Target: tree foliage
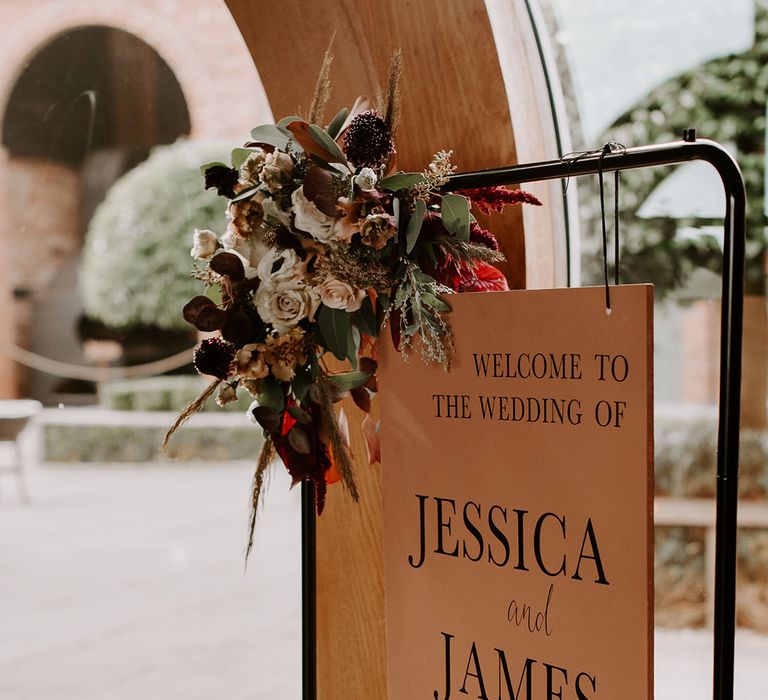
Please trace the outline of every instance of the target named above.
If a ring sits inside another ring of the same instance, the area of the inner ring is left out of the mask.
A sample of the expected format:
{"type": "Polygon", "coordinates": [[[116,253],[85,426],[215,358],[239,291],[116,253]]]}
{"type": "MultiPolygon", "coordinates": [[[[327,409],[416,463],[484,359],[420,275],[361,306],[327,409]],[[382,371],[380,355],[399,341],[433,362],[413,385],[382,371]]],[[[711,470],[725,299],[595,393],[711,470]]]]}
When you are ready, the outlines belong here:
{"type": "Polygon", "coordinates": [[[180,141],[172,145],[155,147],[148,159],[127,173],[114,184],[96,211],[88,227],[80,270],[80,287],[87,315],[112,327],[153,326],[169,330],[190,328],[180,313],[189,297],[197,292],[198,283],[189,276],[193,266],[190,250],[194,228],[219,228],[224,219],[222,200],[212,191],[204,191],[199,166],[201,162],[224,159],[228,149],[217,144],[180,141]]]}
{"type": "MultiPolygon", "coordinates": [[[[678,140],[684,128],[693,127],[699,136],[721,142],[734,153],[743,171],[747,194],[747,289],[753,293],[765,293],[765,256],[766,252],[764,198],[766,107],[768,86],[768,0],[756,0],[755,43],[744,53],[717,58],[672,79],[655,89],[618,119],[601,137],[601,141],[616,140],[627,147],[678,140]]],[[[640,220],[633,214],[671,172],[669,168],[648,168],[621,173],[622,282],[649,281],[656,283],[658,297],[683,285],[695,268],[704,268],[720,273],[723,253],[713,238],[705,236],[694,238],[677,236],[678,227],[701,225],[696,221],[662,219],[640,220]]],[[[594,183],[588,186],[585,204],[592,245],[586,245],[588,277],[599,280],[602,258],[596,247],[600,223],[599,193],[594,183]]]]}

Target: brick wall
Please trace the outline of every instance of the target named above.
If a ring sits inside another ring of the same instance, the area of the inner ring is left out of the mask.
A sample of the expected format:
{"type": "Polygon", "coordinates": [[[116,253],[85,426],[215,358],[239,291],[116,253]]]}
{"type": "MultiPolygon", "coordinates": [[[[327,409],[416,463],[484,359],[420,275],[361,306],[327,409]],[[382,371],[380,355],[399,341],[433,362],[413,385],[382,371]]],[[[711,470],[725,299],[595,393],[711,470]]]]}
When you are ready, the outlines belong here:
{"type": "MultiPolygon", "coordinates": [[[[110,26],[131,33],[150,45],[169,65],[180,85],[190,111],[191,139],[241,141],[253,125],[271,120],[272,116],[261,83],[248,52],[223,0],[35,0],[3,0],[0,4],[0,25],[6,29],[0,48],[0,105],[3,113],[16,80],[36,53],[59,35],[77,27],[99,25],[110,26]]],[[[13,290],[43,291],[64,262],[78,253],[82,228],[79,207],[79,173],[62,166],[0,155],[0,241],[4,254],[0,274],[0,323],[5,341],[25,343],[32,307],[31,296],[13,299],[13,290]]],[[[15,397],[20,377],[13,364],[0,355],[0,398],[15,397]]]]}

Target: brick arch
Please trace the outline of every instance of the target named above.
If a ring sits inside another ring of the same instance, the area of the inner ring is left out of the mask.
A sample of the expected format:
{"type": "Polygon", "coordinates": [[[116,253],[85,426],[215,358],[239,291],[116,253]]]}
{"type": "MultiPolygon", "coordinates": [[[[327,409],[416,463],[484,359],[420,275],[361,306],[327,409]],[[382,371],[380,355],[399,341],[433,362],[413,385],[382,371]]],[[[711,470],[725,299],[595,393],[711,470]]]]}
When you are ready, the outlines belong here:
{"type": "MultiPolygon", "coordinates": [[[[3,0],[0,4],[0,25],[8,29],[0,46],[0,108],[4,114],[14,86],[25,67],[41,49],[68,31],[89,26],[104,26],[127,32],[150,46],[165,62],[176,77],[186,101],[191,123],[190,138],[240,142],[254,124],[272,121],[271,111],[259,77],[241,36],[223,0],[166,0],[162,3],[151,0],[44,0],[3,0]]],[[[15,328],[20,312],[12,295],[9,265],[0,270],[0,323],[6,331],[3,340],[10,343],[17,341],[15,328]]],[[[0,398],[13,398],[17,393],[18,370],[7,357],[0,353],[0,398]]],[[[7,211],[8,198],[14,196],[8,188],[15,178],[6,150],[0,147],[0,214],[7,211]]],[[[4,216],[4,224],[0,229],[0,242],[15,235],[4,216]]],[[[13,240],[14,249],[20,241],[13,240]]]]}
{"type": "Polygon", "coordinates": [[[178,80],[187,104],[191,121],[191,139],[240,139],[252,125],[271,120],[271,112],[263,87],[243,41],[223,2],[218,5],[207,0],[191,0],[162,4],[149,0],[101,0],[96,4],[91,0],[4,0],[0,9],[0,26],[11,27],[0,49],[0,107],[4,110],[14,85],[24,67],[40,49],[68,31],[85,26],[103,25],[128,32],[149,45],[162,57],[178,80]],[[242,96],[237,107],[222,109],[222,104],[231,105],[233,95],[242,96]]]}

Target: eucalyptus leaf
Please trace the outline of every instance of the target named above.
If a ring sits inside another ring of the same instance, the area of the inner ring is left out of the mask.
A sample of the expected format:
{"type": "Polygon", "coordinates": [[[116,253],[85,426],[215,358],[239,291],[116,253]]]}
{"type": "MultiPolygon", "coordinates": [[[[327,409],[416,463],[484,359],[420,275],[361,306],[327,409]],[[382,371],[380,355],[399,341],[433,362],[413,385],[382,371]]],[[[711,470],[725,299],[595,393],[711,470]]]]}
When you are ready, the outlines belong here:
{"type": "Polygon", "coordinates": [[[310,424],[312,420],[311,416],[303,409],[297,405],[292,405],[287,408],[288,413],[298,422],[304,424],[310,424]]]}
{"type": "Polygon", "coordinates": [[[417,199],[415,203],[415,210],[408,223],[406,230],[406,252],[411,253],[415,246],[418,239],[426,212],[426,205],[423,200],[417,199]]]}
{"type": "Polygon", "coordinates": [[[432,294],[428,292],[423,292],[420,296],[421,301],[426,304],[439,311],[443,312],[447,312],[451,310],[449,305],[437,297],[432,294]]]}
{"type": "Polygon", "coordinates": [[[283,412],[284,404],[284,399],[281,385],[279,381],[271,375],[269,375],[259,381],[259,393],[256,399],[258,405],[270,408],[279,413],[283,412]]]}
{"type": "Polygon", "coordinates": [[[332,162],[344,163],[348,162],[336,143],[325,131],[316,125],[310,123],[309,128],[309,132],[312,137],[319,145],[328,150],[330,154],[339,159],[332,162]]]}
{"type": "Polygon", "coordinates": [[[242,148],[236,148],[232,150],[231,156],[232,168],[236,170],[239,170],[248,158],[251,153],[255,152],[254,149],[242,148]]]}
{"type": "Polygon", "coordinates": [[[433,265],[437,266],[438,262],[433,243],[430,241],[426,241],[422,243],[422,248],[425,250],[433,265]]]}
{"type": "Polygon", "coordinates": [[[441,216],[443,225],[448,232],[453,234],[458,240],[465,241],[469,240],[470,225],[469,202],[467,198],[461,195],[447,194],[442,197],[441,212],[441,216]]]}
{"type": "Polygon", "coordinates": [[[377,188],[393,192],[409,188],[424,182],[424,176],[420,173],[402,172],[382,179],[378,183],[377,188]]]}
{"type": "Polygon", "coordinates": [[[253,187],[245,189],[230,201],[235,202],[251,198],[258,190],[258,186],[253,187]]]}
{"type": "Polygon", "coordinates": [[[254,141],[271,145],[281,150],[285,150],[290,140],[290,134],[288,134],[276,125],[266,124],[254,128],[251,132],[251,136],[254,141]]]}
{"type": "Polygon", "coordinates": [[[397,242],[399,238],[400,222],[400,217],[401,203],[399,198],[395,197],[392,202],[393,212],[394,223],[396,232],[394,238],[397,242]]]}
{"type": "Polygon", "coordinates": [[[204,175],[207,170],[214,167],[220,167],[229,168],[230,166],[222,162],[216,161],[212,162],[208,162],[201,165],[199,169],[201,174],[204,175]]]}
{"type": "MultiPolygon", "coordinates": [[[[292,122],[301,120],[301,117],[297,116],[286,116],[279,120],[276,125],[280,129],[282,129],[292,122]]],[[[291,132],[286,132],[289,133],[291,132]]]]}
{"type": "Polygon", "coordinates": [[[358,370],[331,375],[327,378],[345,390],[351,390],[365,385],[371,375],[369,373],[358,370]]]}
{"type": "Polygon", "coordinates": [[[381,313],[385,313],[389,307],[391,302],[389,294],[385,292],[378,292],[376,299],[376,304],[378,308],[381,313]]]}
{"type": "Polygon", "coordinates": [[[292,448],[297,452],[301,454],[310,454],[312,449],[312,445],[309,437],[306,432],[297,426],[294,426],[288,434],[288,440],[292,448]]]}
{"type": "Polygon", "coordinates": [[[363,300],[361,307],[353,316],[356,324],[361,332],[373,338],[378,337],[378,327],[374,310],[370,297],[366,296],[363,300]]]}
{"type": "Polygon", "coordinates": [[[318,314],[318,324],[326,344],[327,349],[331,351],[337,359],[342,360],[346,359],[348,351],[349,322],[349,315],[345,310],[335,309],[321,305],[318,314]]]}
{"type": "Polygon", "coordinates": [[[349,176],[349,172],[344,170],[340,166],[329,163],[314,154],[310,154],[310,160],[319,167],[337,177],[342,176],[349,176]]]}
{"type": "Polygon", "coordinates": [[[347,356],[354,370],[358,370],[358,355],[361,339],[361,334],[358,328],[354,325],[350,325],[350,332],[348,333],[347,352],[347,356]]]}
{"type": "Polygon", "coordinates": [[[313,380],[311,374],[310,366],[306,365],[302,367],[297,367],[295,375],[291,383],[291,388],[295,397],[299,401],[303,401],[306,397],[313,380]]]}
{"type": "Polygon", "coordinates": [[[349,109],[345,107],[338,112],[329,124],[327,131],[331,138],[336,139],[339,135],[341,129],[349,113],[349,109]]]}
{"type": "Polygon", "coordinates": [[[258,406],[250,408],[251,415],[268,434],[276,433],[279,429],[280,425],[280,414],[275,411],[271,408],[267,406],[258,406]]]}

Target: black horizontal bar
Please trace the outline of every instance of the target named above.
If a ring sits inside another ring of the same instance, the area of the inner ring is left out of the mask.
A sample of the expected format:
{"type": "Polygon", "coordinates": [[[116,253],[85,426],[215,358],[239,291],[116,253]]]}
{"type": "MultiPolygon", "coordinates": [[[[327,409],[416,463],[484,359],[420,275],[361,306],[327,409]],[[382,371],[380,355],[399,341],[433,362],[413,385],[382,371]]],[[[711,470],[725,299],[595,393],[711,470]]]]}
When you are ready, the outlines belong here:
{"type": "MultiPolygon", "coordinates": [[[[738,189],[740,183],[743,190],[743,183],[738,166],[728,152],[718,143],[704,138],[694,141],[677,141],[663,144],[630,148],[621,151],[606,153],[602,158],[602,169],[606,172],[675,164],[695,160],[704,160],[714,165],[720,174],[727,189],[738,189]]],[[[536,162],[452,175],[444,189],[455,190],[564,178],[599,173],[601,157],[598,151],[589,154],[556,160],[536,162]]]]}

